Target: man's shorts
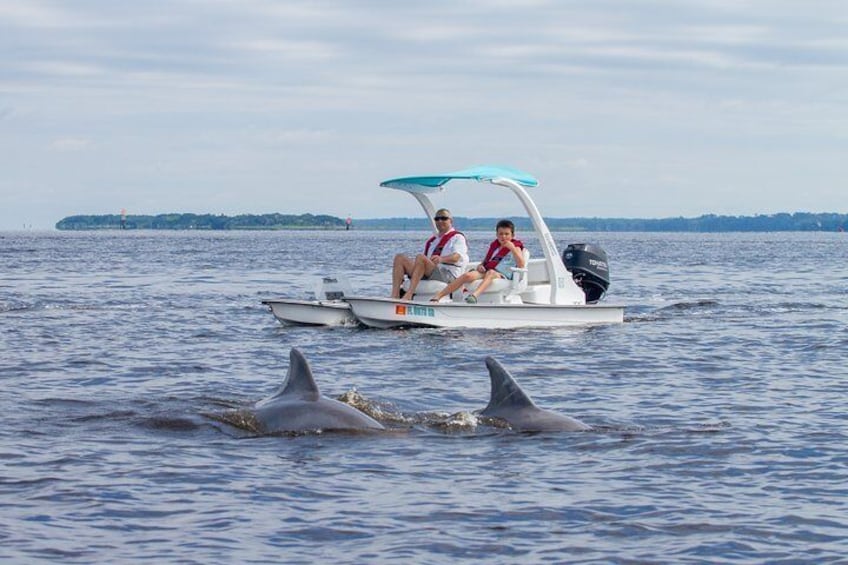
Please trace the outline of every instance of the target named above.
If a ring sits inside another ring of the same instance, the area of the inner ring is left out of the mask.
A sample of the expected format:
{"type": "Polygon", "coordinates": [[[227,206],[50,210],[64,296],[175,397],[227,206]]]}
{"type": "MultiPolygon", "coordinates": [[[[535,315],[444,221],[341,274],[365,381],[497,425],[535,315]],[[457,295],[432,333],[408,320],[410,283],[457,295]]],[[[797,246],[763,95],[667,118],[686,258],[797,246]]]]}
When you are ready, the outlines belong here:
{"type": "Polygon", "coordinates": [[[429,276],[424,277],[425,279],[435,281],[439,281],[449,283],[453,282],[457,278],[452,273],[444,269],[436,267],[429,276]]]}

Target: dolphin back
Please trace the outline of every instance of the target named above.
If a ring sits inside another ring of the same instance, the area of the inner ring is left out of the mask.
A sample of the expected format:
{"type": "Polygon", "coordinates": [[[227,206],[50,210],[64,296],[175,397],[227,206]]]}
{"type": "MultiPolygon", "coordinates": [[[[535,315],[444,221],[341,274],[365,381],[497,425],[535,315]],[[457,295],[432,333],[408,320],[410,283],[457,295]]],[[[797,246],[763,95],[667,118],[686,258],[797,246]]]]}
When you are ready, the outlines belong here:
{"type": "Polygon", "coordinates": [[[285,397],[311,401],[320,399],[320,392],[314,379],[309,363],[301,352],[297,348],[292,348],[290,352],[290,362],[286,377],[280,387],[274,393],[257,403],[257,407],[265,404],[285,397]]]}
{"type": "Polygon", "coordinates": [[[383,426],[371,417],[351,406],[338,401],[321,396],[308,362],[299,349],[291,348],[290,363],[286,379],[280,389],[269,397],[256,403],[253,414],[258,428],[262,433],[289,432],[302,432],[332,430],[383,430],[383,426]]]}
{"type": "Polygon", "coordinates": [[[355,408],[341,402],[328,398],[322,397],[314,401],[283,398],[266,404],[256,409],[254,415],[261,433],[312,432],[330,431],[383,430],[382,424],[355,408]]]}
{"type": "Polygon", "coordinates": [[[494,416],[500,410],[506,408],[514,408],[535,407],[534,401],[523,391],[510,374],[497,360],[490,356],[484,360],[489,371],[491,385],[490,402],[481,414],[494,416]]]}
{"type": "Polygon", "coordinates": [[[486,364],[489,370],[491,385],[491,393],[489,405],[482,411],[481,415],[506,420],[514,430],[527,432],[588,431],[591,427],[576,419],[539,408],[521,388],[505,368],[492,357],[486,357],[486,364]]]}
{"type": "Polygon", "coordinates": [[[279,396],[296,395],[305,398],[312,398],[316,399],[320,396],[320,392],[316,383],[310,366],[304,355],[296,348],[292,348],[290,352],[290,363],[286,379],[281,389],[275,396],[279,396]]]}

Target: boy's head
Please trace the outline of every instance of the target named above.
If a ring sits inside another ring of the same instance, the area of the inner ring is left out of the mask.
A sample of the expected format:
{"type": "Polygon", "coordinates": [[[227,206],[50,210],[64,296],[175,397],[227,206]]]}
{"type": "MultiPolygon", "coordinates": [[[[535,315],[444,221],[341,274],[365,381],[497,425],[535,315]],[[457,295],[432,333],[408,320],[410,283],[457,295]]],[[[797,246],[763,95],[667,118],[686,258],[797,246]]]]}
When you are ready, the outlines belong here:
{"type": "Polygon", "coordinates": [[[501,220],[495,227],[495,231],[500,235],[502,230],[508,231],[510,235],[515,235],[515,224],[514,224],[508,220],[501,220]]]}
{"type": "Polygon", "coordinates": [[[514,226],[513,222],[509,220],[504,219],[499,221],[496,225],[496,232],[498,239],[505,238],[513,239],[512,238],[514,235],[514,226]]]}

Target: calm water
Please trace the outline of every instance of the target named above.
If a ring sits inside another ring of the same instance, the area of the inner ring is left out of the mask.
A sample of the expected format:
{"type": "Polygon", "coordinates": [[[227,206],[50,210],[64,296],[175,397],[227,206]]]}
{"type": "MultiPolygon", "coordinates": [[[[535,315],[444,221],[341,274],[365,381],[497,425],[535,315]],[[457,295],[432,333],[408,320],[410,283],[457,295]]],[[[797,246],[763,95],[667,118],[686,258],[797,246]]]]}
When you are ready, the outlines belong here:
{"type": "MultiPolygon", "coordinates": [[[[564,330],[466,331],[283,328],[259,301],[277,296],[303,297],[320,274],[347,273],[355,290],[387,295],[390,255],[419,246],[422,233],[317,232],[313,233],[5,233],[0,238],[0,561],[32,561],[330,562],[805,563],[848,562],[848,423],[845,407],[848,340],[848,240],[844,234],[556,234],[558,243],[598,241],[610,255],[613,283],[608,300],[627,303],[626,324],[564,330]],[[405,414],[470,411],[486,406],[489,385],[483,357],[491,353],[509,369],[538,404],[579,418],[599,428],[589,433],[522,435],[488,427],[443,430],[421,425],[390,434],[253,437],[212,417],[263,398],[281,384],[292,345],[303,349],[326,396],[357,390],[371,401],[405,414]]],[[[491,234],[469,234],[471,249],[481,251],[491,234]]]]}

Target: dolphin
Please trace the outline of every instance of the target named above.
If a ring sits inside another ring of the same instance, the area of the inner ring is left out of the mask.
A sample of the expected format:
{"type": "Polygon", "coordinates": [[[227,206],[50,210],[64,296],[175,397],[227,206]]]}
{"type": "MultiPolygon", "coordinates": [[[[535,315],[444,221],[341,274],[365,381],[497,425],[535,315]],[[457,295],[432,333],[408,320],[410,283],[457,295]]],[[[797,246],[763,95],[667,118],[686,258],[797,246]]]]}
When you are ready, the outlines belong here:
{"type": "Polygon", "coordinates": [[[298,349],[292,348],[290,352],[290,364],[286,378],[279,390],[269,397],[256,403],[254,407],[254,415],[256,428],[263,433],[298,432],[339,430],[349,431],[356,430],[384,430],[383,426],[377,421],[349,405],[322,396],[315,382],[309,363],[298,349]]]}
{"type": "Polygon", "coordinates": [[[491,357],[486,357],[485,361],[488,369],[491,383],[491,392],[489,404],[480,414],[485,416],[498,418],[507,422],[514,430],[522,432],[581,431],[592,430],[590,426],[573,418],[539,408],[521,388],[510,374],[498,361],[491,357]]]}

